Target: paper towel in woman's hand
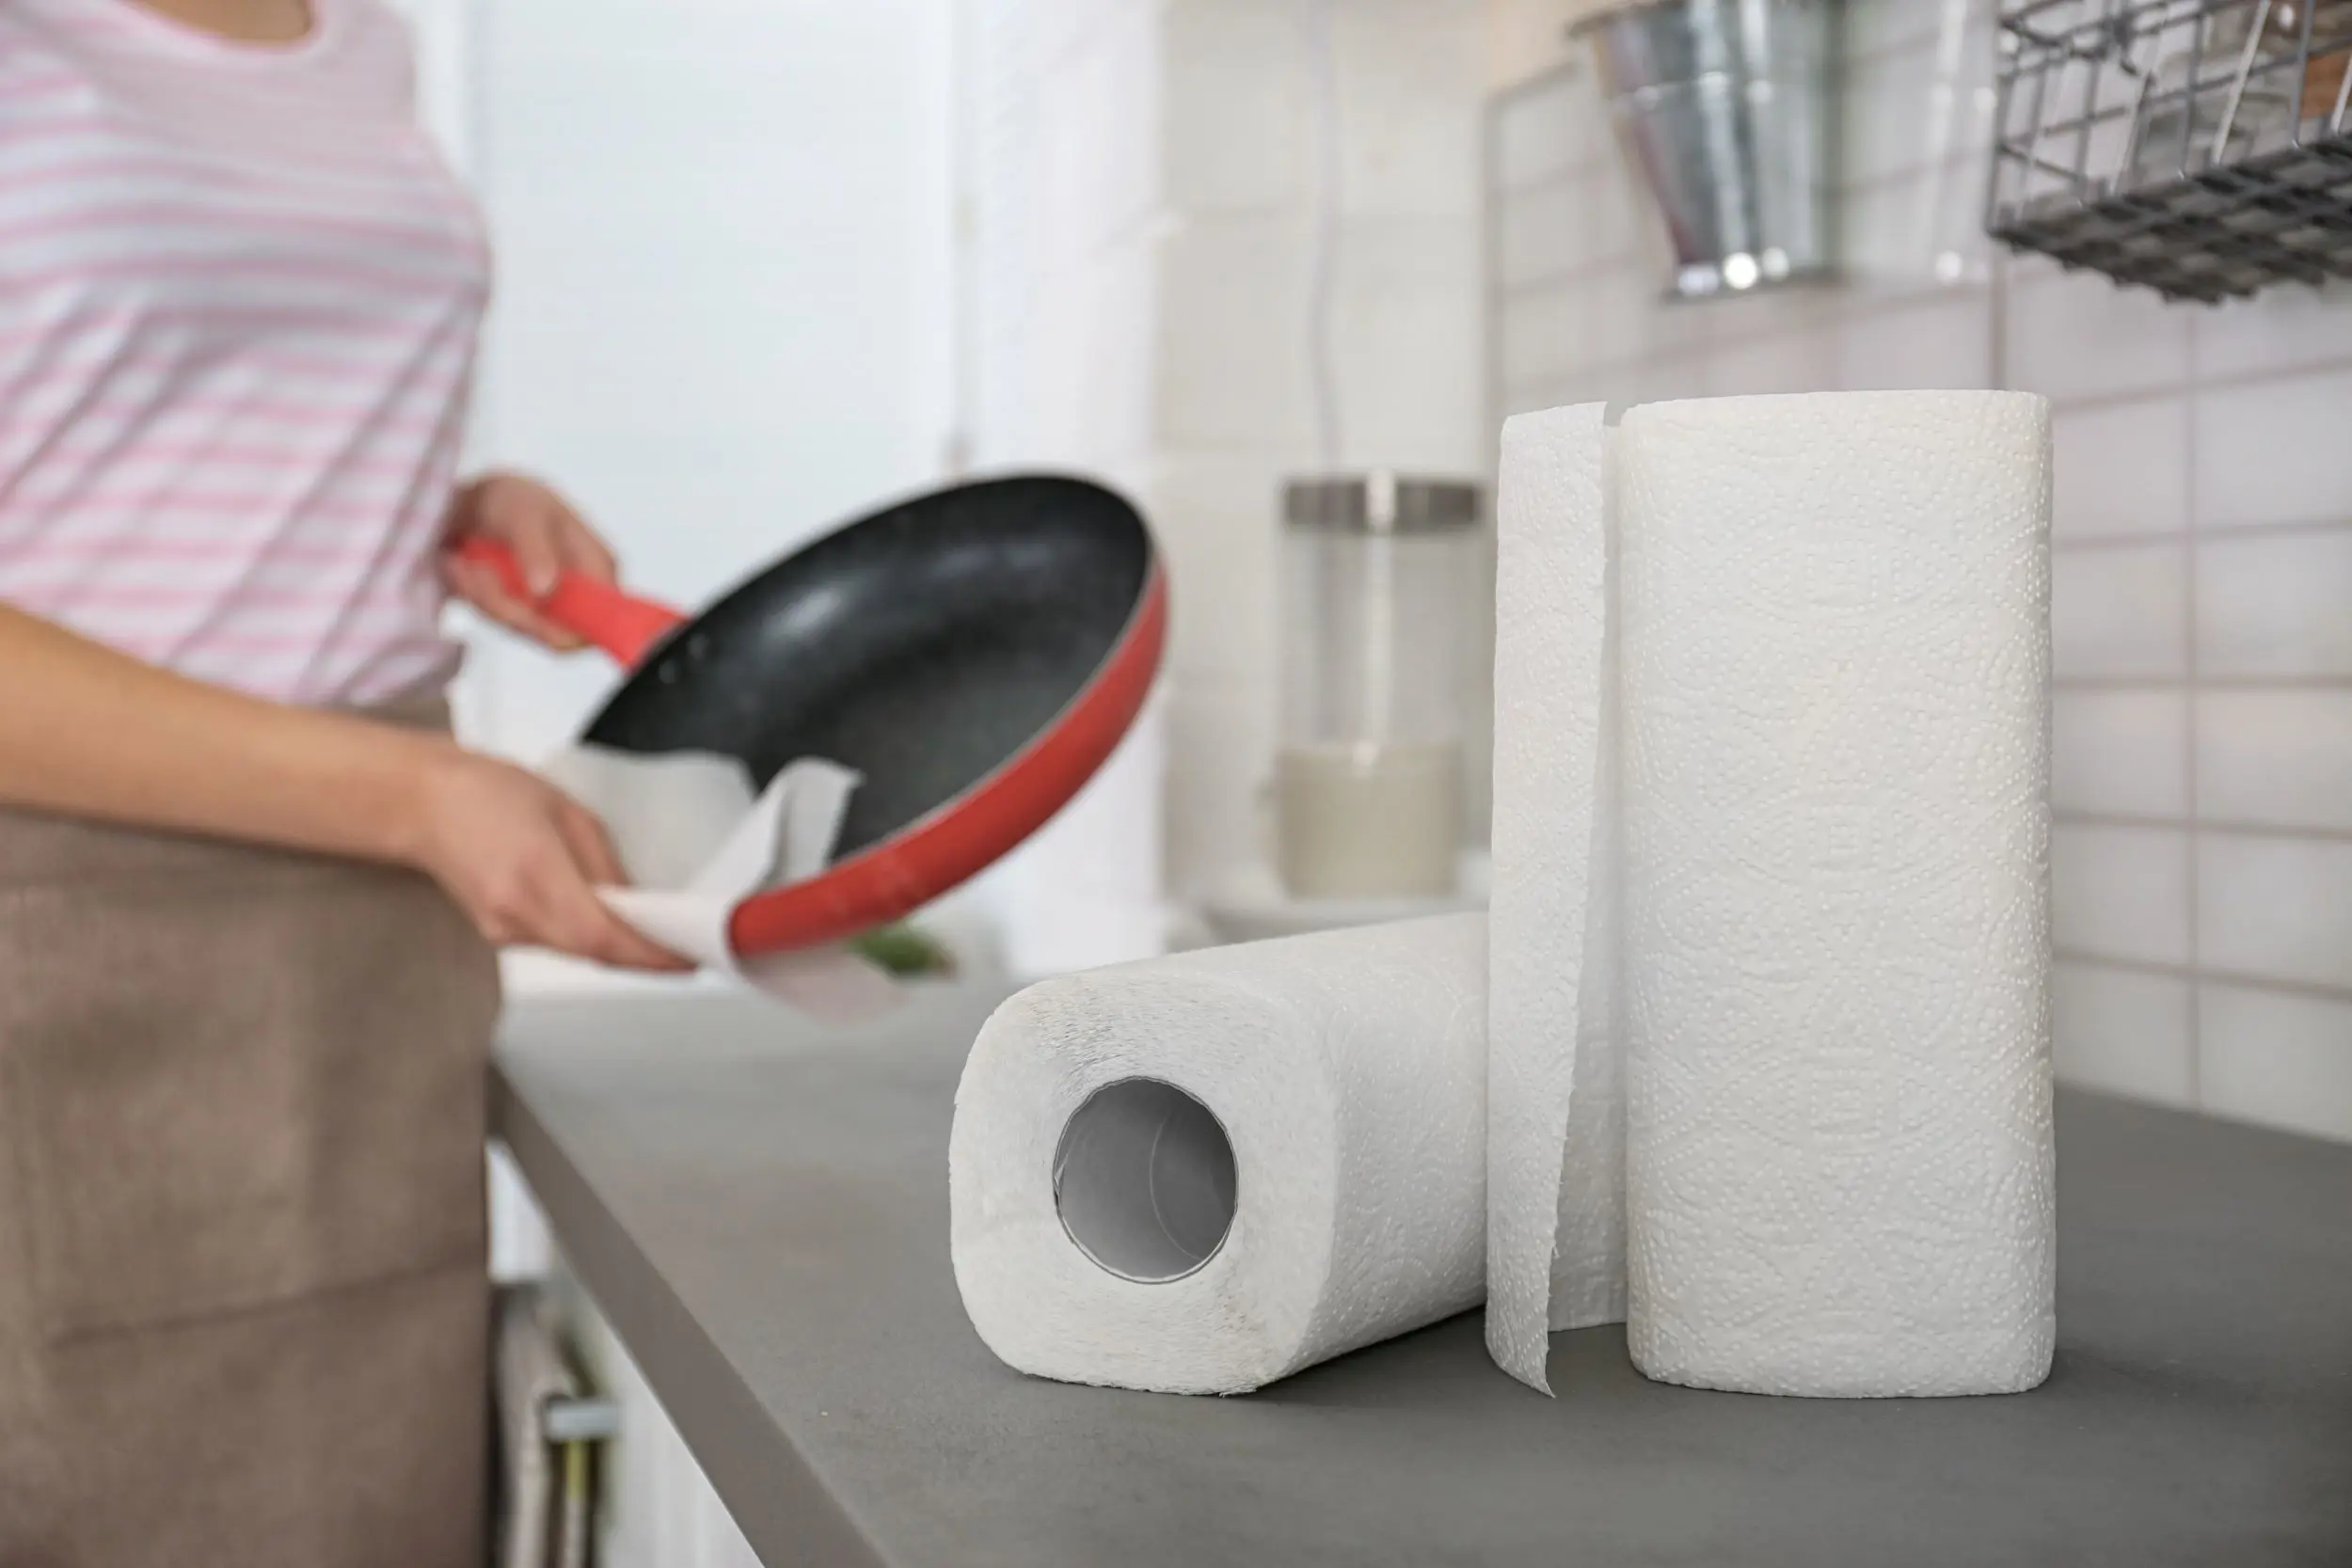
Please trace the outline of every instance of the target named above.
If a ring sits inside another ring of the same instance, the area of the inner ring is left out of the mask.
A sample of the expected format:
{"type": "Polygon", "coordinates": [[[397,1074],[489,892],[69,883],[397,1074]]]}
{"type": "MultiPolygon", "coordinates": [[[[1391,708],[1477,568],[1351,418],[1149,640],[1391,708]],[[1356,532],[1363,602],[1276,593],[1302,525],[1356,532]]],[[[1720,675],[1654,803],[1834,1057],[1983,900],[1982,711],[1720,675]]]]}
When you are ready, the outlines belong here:
{"type": "Polygon", "coordinates": [[[583,743],[562,749],[541,766],[542,774],[600,817],[630,885],[598,890],[599,896],[621,919],[654,941],[718,974],[729,975],[819,1022],[849,1024],[881,1016],[902,1003],[903,990],[866,958],[841,944],[743,958],[734,953],[730,927],[736,906],[753,894],[813,878],[829,863],[858,774],[822,758],[792,761],[755,792],[748,768],[736,757],[699,752],[644,754],[583,743]]]}
{"type": "Polygon", "coordinates": [[[1521,417],[1505,428],[1501,483],[1490,1075],[1489,1348],[1507,1370],[1543,1387],[1546,1330],[1627,1317],[1633,1358],[1653,1378],[1704,1386],[1812,1395],[1951,1394],[2025,1389],[2047,1374],[2054,1334],[2046,893],[2048,431],[2041,400],[2005,393],[1887,393],[1724,400],[1636,407],[1612,431],[1597,405],[1521,417]]]}
{"type": "Polygon", "coordinates": [[[1183,1393],[1236,1393],[1474,1306],[1484,1291],[1486,918],[1469,914],[1220,948],[1065,976],[1031,987],[1003,1006],[979,1033],[959,1088],[949,1157],[953,1264],[964,1304],[984,1342],[1017,1370],[1067,1381],[1183,1393]]]}

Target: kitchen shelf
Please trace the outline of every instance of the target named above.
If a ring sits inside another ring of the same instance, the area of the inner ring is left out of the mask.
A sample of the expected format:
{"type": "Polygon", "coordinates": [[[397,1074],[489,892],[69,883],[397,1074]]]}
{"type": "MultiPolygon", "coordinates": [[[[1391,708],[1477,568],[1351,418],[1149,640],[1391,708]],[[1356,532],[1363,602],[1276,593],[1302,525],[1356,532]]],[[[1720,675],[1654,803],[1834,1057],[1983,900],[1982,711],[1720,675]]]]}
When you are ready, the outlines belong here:
{"type": "Polygon", "coordinates": [[[2176,298],[2216,303],[2287,280],[2312,284],[2352,276],[2352,135],[2346,128],[2352,80],[2352,4],[2345,0],[2020,0],[2003,9],[1994,154],[1985,227],[2004,244],[2176,298]]]}

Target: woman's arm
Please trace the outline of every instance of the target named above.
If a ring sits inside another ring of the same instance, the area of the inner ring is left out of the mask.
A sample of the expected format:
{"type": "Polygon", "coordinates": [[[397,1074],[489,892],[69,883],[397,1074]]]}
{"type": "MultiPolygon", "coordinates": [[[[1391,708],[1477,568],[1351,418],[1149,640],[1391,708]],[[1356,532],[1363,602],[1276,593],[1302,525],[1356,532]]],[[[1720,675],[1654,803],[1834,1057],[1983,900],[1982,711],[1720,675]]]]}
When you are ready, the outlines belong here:
{"type": "Polygon", "coordinates": [[[688,967],[621,923],[595,895],[591,884],[621,881],[618,863],[595,816],[530,772],[463,750],[446,738],[348,716],[272,704],[158,670],[21,611],[0,606],[0,804],[409,865],[435,877],[493,942],[539,944],[610,964],[663,970],[688,967]]]}

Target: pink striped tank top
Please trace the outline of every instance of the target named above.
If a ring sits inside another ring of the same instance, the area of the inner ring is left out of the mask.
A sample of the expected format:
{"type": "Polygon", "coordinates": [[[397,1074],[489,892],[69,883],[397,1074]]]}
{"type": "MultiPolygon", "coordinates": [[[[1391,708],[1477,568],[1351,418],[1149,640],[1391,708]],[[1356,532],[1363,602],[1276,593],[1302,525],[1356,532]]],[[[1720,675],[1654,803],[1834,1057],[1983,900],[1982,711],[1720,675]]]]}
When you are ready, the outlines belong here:
{"type": "Polygon", "coordinates": [[[186,675],[305,705],[386,701],[448,678],[457,651],[441,634],[434,554],[451,494],[489,261],[476,212],[413,121],[409,50],[402,23],[373,0],[311,0],[312,32],[284,47],[223,41],[121,0],[0,0],[0,599],[186,675]]]}

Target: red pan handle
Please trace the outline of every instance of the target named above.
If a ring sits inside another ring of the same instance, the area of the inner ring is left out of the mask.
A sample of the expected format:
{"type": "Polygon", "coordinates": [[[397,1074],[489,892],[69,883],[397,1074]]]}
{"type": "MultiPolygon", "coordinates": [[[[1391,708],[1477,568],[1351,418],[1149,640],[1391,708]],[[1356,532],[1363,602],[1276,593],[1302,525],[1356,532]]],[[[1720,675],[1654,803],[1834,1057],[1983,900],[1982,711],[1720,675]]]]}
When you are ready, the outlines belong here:
{"type": "Polygon", "coordinates": [[[652,646],[684,621],[683,613],[658,602],[633,596],[612,585],[573,571],[561,572],[551,592],[543,596],[533,594],[525,582],[518,562],[505,546],[486,539],[469,538],[455,546],[456,556],[497,572],[510,593],[529,602],[551,621],[600,648],[624,668],[634,668],[652,646]]]}

